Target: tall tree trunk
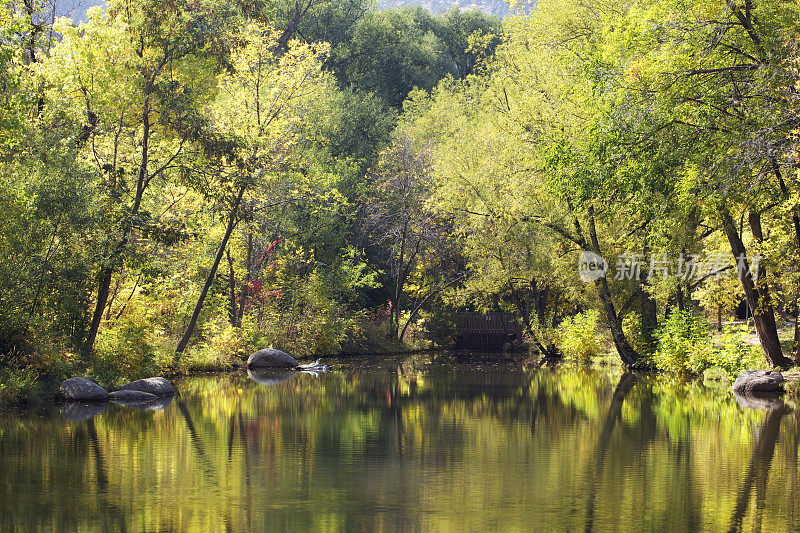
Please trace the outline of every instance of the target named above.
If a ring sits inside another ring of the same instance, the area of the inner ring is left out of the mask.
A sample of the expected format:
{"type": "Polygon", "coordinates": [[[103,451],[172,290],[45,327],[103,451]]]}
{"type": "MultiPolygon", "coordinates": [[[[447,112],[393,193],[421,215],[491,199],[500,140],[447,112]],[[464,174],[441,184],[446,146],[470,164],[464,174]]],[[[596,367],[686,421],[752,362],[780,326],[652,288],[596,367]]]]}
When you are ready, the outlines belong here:
{"type": "Polygon", "coordinates": [[[548,343],[545,338],[541,338],[538,332],[540,328],[534,328],[532,322],[534,317],[541,326],[548,327],[555,327],[556,314],[553,312],[552,321],[547,321],[542,314],[542,293],[550,291],[539,290],[537,281],[534,277],[523,291],[524,297],[520,296],[519,291],[512,288],[511,293],[516,303],[523,329],[530,338],[542,357],[538,364],[539,366],[549,362],[556,362],[563,358],[563,354],[553,342],[548,343]],[[531,303],[531,295],[534,296],[535,301],[531,303]]]}
{"type": "Polygon", "coordinates": [[[285,51],[291,38],[298,30],[300,24],[311,8],[318,4],[313,0],[304,0],[296,2],[295,1],[293,17],[282,32],[278,40],[278,44],[277,48],[279,52],[285,51]]]}
{"type": "MultiPolygon", "coordinates": [[[[772,167],[778,181],[784,199],[789,199],[790,195],[776,158],[773,155],[770,159],[772,167]]],[[[798,252],[800,252],[800,216],[797,211],[800,210],[800,206],[794,205],[792,208],[792,218],[795,235],[795,244],[796,242],[798,252]]]]}
{"type": "Polygon", "coordinates": [[[243,316],[249,292],[252,274],[253,235],[251,230],[248,235],[248,243],[246,263],[246,271],[247,271],[244,283],[240,295],[241,293],[239,304],[238,312],[235,323],[235,327],[242,327],[243,316]]]}
{"type": "Polygon", "coordinates": [[[236,327],[236,320],[238,313],[236,298],[236,285],[235,272],[229,248],[226,252],[227,260],[229,268],[229,305],[228,314],[230,325],[236,327]]]}
{"type": "MultiPolygon", "coordinates": [[[[602,303],[611,331],[614,344],[619,355],[626,366],[631,366],[637,363],[641,359],[639,355],[628,342],[623,330],[621,321],[617,313],[612,300],[607,279],[603,276],[594,282],[599,290],[602,303]]],[[[593,206],[589,206],[588,210],[589,220],[589,229],[591,242],[594,253],[601,255],[599,243],[596,232],[595,217],[593,206]]]]}
{"type": "Polygon", "coordinates": [[[676,300],[678,307],[679,311],[684,311],[685,309],[684,297],[682,287],[678,285],[676,293],[676,300]]]}
{"type": "Polygon", "coordinates": [[[91,354],[108,299],[111,280],[116,268],[116,262],[123,253],[128,242],[134,219],[138,214],[145,190],[149,184],[147,166],[149,155],[150,123],[149,119],[150,107],[150,101],[148,97],[143,104],[142,114],[143,132],[141,158],[137,178],[136,193],[130,216],[123,222],[122,237],[109,258],[108,264],[102,267],[98,275],[98,292],[92,322],[83,349],[85,354],[91,354]]]}
{"type": "Polygon", "coordinates": [[[232,208],[224,236],[218,250],[211,268],[208,274],[203,288],[194,309],[185,333],[176,348],[174,359],[174,363],[177,363],[185,350],[193,333],[205,300],[215,277],[217,270],[225,251],[229,239],[236,224],[238,210],[247,185],[242,185],[232,208]]]}
{"type": "Polygon", "coordinates": [[[408,223],[406,218],[401,235],[401,246],[399,254],[397,269],[397,276],[395,284],[394,305],[394,309],[393,311],[394,317],[392,325],[392,332],[396,338],[398,334],[401,315],[401,310],[400,308],[405,274],[403,264],[405,253],[408,223]]]}
{"type": "MultiPolygon", "coordinates": [[[[795,315],[794,342],[792,357],[796,364],[800,364],[800,327],[798,327],[797,320],[800,308],[800,298],[795,294],[795,305],[794,303],[795,315]]],[[[781,172],[780,167],[774,154],[770,159],[771,166],[779,184],[780,189],[784,199],[788,200],[790,197],[789,192],[781,172]]],[[[795,243],[797,247],[797,252],[800,253],[800,213],[799,215],[800,207],[796,204],[792,206],[792,219],[795,236],[795,243]]]]}
{"type": "MultiPolygon", "coordinates": [[[[649,293],[644,289],[649,279],[649,272],[647,273],[642,273],[638,281],[641,312],[641,329],[643,340],[646,346],[652,346],[655,342],[655,333],[658,327],[658,312],[657,303],[649,293]]],[[[643,251],[645,257],[648,253],[648,249],[646,245],[643,251]]]]}
{"type": "Polygon", "coordinates": [[[793,352],[792,357],[796,365],[800,365],[800,306],[797,302],[793,307],[794,325],[794,337],[793,352]]]}
{"type": "Polygon", "coordinates": [[[54,226],[53,232],[47,252],[40,268],[40,273],[38,277],[37,286],[28,316],[29,320],[33,318],[45,280],[45,274],[47,270],[47,266],[54,252],[58,248],[57,244],[58,230],[62,216],[60,214],[54,226]]]}
{"type": "Polygon", "coordinates": [[[398,337],[399,339],[403,338],[409,326],[422,308],[431,298],[445,289],[466,278],[465,274],[449,281],[440,287],[434,289],[420,301],[415,304],[412,309],[410,315],[406,321],[398,337]]]}
{"type": "Polygon", "coordinates": [[[84,353],[89,354],[92,350],[96,338],[110,291],[110,285],[113,273],[113,269],[109,266],[103,266],[98,273],[98,291],[96,304],[88,334],[84,344],[84,353]]]}
{"type": "Polygon", "coordinates": [[[127,278],[127,276],[118,275],[114,286],[114,290],[110,293],[108,302],[106,306],[106,321],[110,320],[111,316],[111,312],[116,299],[119,295],[119,291],[123,280],[127,278]]]}
{"type": "MultiPolygon", "coordinates": [[[[745,246],[736,228],[735,223],[727,207],[723,206],[720,210],[723,228],[730,244],[733,256],[741,266],[739,276],[749,305],[753,313],[754,322],[761,345],[770,364],[784,368],[791,366],[791,361],[783,355],[777,331],[775,319],[765,275],[760,276],[761,281],[757,286],[753,279],[745,246]]],[[[751,216],[751,226],[754,230],[754,235],[758,240],[760,231],[760,220],[751,216]]]]}

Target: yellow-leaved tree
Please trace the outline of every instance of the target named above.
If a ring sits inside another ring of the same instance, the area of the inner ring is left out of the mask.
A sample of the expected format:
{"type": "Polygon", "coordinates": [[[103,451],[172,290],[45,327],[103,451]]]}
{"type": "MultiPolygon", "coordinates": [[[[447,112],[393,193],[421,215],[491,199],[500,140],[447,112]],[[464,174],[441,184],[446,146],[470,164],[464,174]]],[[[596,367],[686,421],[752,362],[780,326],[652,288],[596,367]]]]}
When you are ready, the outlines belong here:
{"type": "Polygon", "coordinates": [[[87,179],[98,193],[94,204],[100,224],[91,247],[95,254],[96,295],[92,319],[83,343],[84,353],[91,353],[108,304],[112,278],[121,271],[143,242],[153,238],[176,239],[181,237],[181,222],[167,216],[166,195],[157,194],[176,177],[179,170],[193,157],[190,150],[197,130],[197,111],[209,102],[212,95],[215,66],[225,54],[226,10],[222,4],[179,1],[165,4],[151,0],[138,2],[111,1],[107,11],[95,7],[87,13],[88,21],[77,26],[69,19],[59,19],[54,30],[62,37],[46,57],[31,66],[42,83],[42,111],[38,117],[40,128],[67,120],[79,125],[62,143],[71,147],[76,159],[87,168],[87,179]],[[165,215],[155,215],[157,209],[165,215]]]}
{"type": "Polygon", "coordinates": [[[233,230],[242,217],[251,216],[254,210],[270,209],[290,200],[297,190],[288,186],[284,178],[296,168],[300,143],[306,138],[305,117],[312,112],[320,99],[335,87],[331,76],[321,69],[330,48],[324,43],[307,44],[296,40],[290,41],[285,51],[281,48],[279,40],[281,34],[262,24],[250,22],[238,37],[239,44],[231,54],[232,70],[217,79],[218,93],[207,114],[217,135],[229,140],[223,153],[210,153],[200,170],[190,172],[193,181],[227,218],[225,231],[185,331],[176,349],[176,363],[187,347],[233,230]],[[247,210],[242,209],[243,204],[249,205],[247,210]]]}

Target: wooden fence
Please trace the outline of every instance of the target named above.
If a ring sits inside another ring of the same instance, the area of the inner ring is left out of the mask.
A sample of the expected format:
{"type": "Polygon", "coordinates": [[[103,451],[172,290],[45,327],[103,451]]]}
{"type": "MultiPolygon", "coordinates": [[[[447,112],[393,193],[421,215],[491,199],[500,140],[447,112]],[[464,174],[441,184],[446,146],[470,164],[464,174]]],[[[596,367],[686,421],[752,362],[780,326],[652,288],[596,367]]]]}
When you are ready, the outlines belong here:
{"type": "Polygon", "coordinates": [[[522,340],[522,326],[513,314],[500,312],[484,314],[473,312],[465,312],[456,315],[457,347],[471,349],[502,349],[506,343],[516,344],[522,340]]]}

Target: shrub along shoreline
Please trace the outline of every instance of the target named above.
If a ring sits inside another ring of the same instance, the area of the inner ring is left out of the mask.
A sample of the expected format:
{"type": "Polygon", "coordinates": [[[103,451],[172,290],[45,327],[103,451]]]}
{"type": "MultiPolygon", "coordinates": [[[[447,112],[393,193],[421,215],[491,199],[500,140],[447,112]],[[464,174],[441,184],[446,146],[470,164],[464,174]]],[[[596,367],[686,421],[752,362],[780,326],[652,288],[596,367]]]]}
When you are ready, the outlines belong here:
{"type": "MultiPolygon", "coordinates": [[[[137,360],[136,354],[101,355],[88,365],[75,355],[60,356],[61,365],[39,358],[30,358],[30,367],[5,367],[0,370],[0,408],[31,406],[56,399],[59,382],[77,375],[94,379],[109,390],[131,381],[155,375],[165,376],[171,379],[198,374],[231,372],[241,369],[250,353],[258,349],[245,343],[232,343],[236,351],[211,352],[206,344],[189,351],[176,367],[171,352],[137,360]]],[[[721,386],[730,384],[743,369],[764,368],[761,349],[752,343],[752,333],[744,324],[725,324],[721,331],[715,331],[703,317],[686,313],[676,313],[667,320],[655,339],[655,350],[639,372],[681,381],[718,382],[721,386]]],[[[603,328],[598,311],[588,311],[563,322],[554,341],[564,357],[556,364],[580,370],[594,368],[607,370],[624,368],[614,350],[608,328],[603,328]]],[[[292,352],[299,359],[322,357],[340,358],[369,356],[379,358],[401,354],[410,356],[422,352],[451,352],[449,348],[427,343],[401,343],[395,339],[379,336],[357,346],[352,342],[342,343],[351,349],[328,354],[292,352]]],[[[510,355],[528,367],[537,367],[547,359],[529,346],[521,346],[510,355]]],[[[789,370],[789,382],[797,382],[797,371],[789,370]]],[[[498,353],[497,357],[508,357],[508,353],[498,353]]]]}
{"type": "Polygon", "coordinates": [[[368,0],[316,0],[300,11],[276,2],[113,0],[89,10],[83,24],[50,16],[35,2],[0,2],[0,304],[0,401],[38,394],[66,375],[87,375],[107,384],[144,376],[226,368],[260,347],[273,346],[300,357],[352,352],[379,353],[407,346],[450,345],[458,311],[511,314],[520,320],[527,345],[548,358],[587,364],[611,351],[619,364],[691,378],[730,378],[745,367],[789,368],[800,359],[800,326],[786,332],[781,322],[800,323],[800,7],[782,0],[688,3],[676,0],[584,1],[544,0],[503,20],[473,10],[434,15],[420,8],[379,10],[368,0]],[[750,327],[727,326],[715,333],[705,316],[721,321],[744,307],[759,335],[756,349],[750,327]]]}

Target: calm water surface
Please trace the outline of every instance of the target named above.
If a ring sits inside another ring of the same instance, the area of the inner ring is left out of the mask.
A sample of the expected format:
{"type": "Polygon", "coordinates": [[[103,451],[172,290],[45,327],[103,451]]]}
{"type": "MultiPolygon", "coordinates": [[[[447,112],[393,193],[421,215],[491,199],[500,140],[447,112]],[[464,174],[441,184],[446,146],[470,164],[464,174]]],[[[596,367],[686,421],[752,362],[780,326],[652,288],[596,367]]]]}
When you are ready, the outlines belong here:
{"type": "Polygon", "coordinates": [[[633,377],[561,370],[524,370],[519,363],[424,355],[408,359],[388,359],[378,363],[351,360],[333,361],[333,372],[318,378],[307,374],[256,376],[241,374],[190,378],[178,383],[180,398],[145,411],[112,404],[108,408],[69,406],[27,414],[0,412],[0,531],[579,531],[729,530],[794,531],[800,530],[799,417],[788,404],[759,410],[742,408],[727,390],[673,384],[633,377]]]}

